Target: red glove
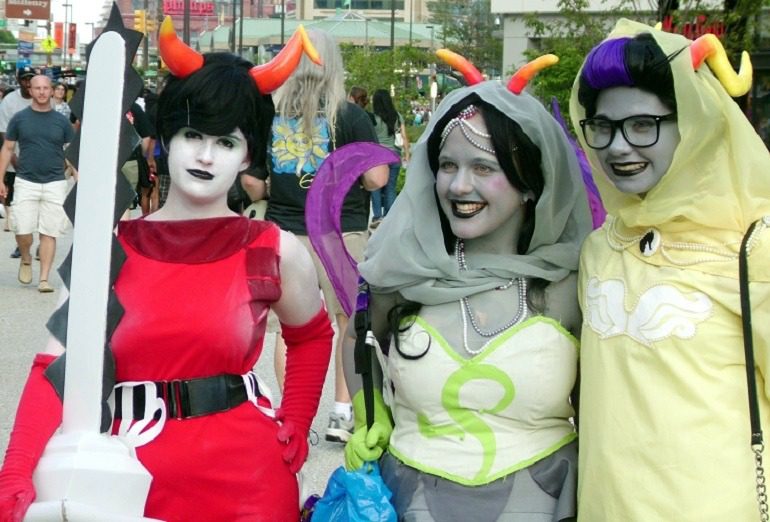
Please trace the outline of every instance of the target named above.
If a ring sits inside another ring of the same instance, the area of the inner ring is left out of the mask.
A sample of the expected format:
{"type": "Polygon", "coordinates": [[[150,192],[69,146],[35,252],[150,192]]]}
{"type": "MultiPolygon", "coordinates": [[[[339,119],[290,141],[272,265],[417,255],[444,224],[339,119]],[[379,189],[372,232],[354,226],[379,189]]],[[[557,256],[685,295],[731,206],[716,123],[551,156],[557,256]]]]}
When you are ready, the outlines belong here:
{"type": "Polygon", "coordinates": [[[32,475],[48,441],[62,422],[62,403],[54,388],[45,376],[43,372],[56,357],[48,354],[38,354],[35,358],[27,381],[20,400],[0,476],[0,522],[21,522],[29,506],[35,498],[32,475]]]}
{"type": "Polygon", "coordinates": [[[278,439],[287,445],[282,456],[292,472],[297,473],[305,462],[308,452],[307,438],[313,418],[316,414],[331,354],[333,333],[325,308],[323,306],[316,315],[307,323],[301,326],[290,326],[282,324],[282,336],[287,346],[285,390],[280,407],[276,414],[277,419],[283,423],[278,432],[278,439]]]}

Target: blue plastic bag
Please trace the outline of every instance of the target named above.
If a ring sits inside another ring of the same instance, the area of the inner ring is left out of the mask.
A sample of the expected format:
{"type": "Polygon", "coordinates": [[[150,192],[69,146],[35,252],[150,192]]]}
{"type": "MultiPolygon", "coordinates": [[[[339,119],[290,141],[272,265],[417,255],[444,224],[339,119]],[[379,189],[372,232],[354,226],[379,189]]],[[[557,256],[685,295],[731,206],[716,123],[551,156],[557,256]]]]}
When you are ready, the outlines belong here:
{"type": "Polygon", "coordinates": [[[315,504],[311,522],[397,522],[396,512],[390,502],[392,494],[381,478],[379,466],[376,462],[367,462],[359,469],[355,471],[347,471],[342,467],[337,468],[330,477],[323,497],[315,504]]]}

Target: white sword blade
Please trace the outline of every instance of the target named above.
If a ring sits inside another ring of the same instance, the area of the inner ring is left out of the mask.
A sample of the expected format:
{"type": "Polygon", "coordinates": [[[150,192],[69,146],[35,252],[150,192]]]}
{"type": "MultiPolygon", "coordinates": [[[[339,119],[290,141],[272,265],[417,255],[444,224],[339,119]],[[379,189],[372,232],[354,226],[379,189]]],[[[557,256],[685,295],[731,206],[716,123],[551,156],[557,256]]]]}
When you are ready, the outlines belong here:
{"type": "Polygon", "coordinates": [[[82,122],[79,174],[72,253],[72,263],[67,338],[67,355],[62,428],[64,433],[79,431],[99,432],[102,411],[101,407],[103,360],[106,331],[114,205],[124,84],[125,50],[124,39],[116,32],[109,32],[102,35],[93,47],[88,66],[87,85],[82,122]]]}

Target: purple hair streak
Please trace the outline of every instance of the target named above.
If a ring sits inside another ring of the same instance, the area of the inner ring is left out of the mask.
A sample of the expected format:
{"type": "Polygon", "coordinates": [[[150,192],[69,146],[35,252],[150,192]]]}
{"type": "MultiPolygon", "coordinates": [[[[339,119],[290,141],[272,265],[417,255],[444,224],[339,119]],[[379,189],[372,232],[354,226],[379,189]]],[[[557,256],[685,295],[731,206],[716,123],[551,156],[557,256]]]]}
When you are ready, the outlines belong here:
{"type": "Polygon", "coordinates": [[[605,41],[592,49],[587,57],[581,74],[586,83],[593,89],[598,90],[620,86],[633,86],[634,83],[628,72],[625,61],[625,48],[631,38],[625,37],[605,41]]]}

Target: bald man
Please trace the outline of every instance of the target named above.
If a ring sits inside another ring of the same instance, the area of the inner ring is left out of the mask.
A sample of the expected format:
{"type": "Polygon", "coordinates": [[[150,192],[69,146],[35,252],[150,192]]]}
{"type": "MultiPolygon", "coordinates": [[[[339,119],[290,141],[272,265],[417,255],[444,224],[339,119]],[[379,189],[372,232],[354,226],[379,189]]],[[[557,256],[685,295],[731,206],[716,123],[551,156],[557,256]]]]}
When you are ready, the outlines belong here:
{"type": "MultiPolygon", "coordinates": [[[[41,75],[32,77],[30,85],[31,105],[14,115],[9,123],[0,155],[0,178],[5,175],[17,143],[20,147],[16,169],[13,228],[21,255],[18,277],[21,284],[29,285],[33,279],[31,249],[34,231],[39,234],[40,249],[39,292],[48,294],[54,290],[48,280],[55,253],[56,238],[66,230],[68,222],[62,206],[68,190],[64,173],[65,169],[64,150],[74,137],[74,131],[68,119],[52,109],[50,101],[52,94],[51,78],[41,75]]],[[[5,195],[6,188],[0,183],[0,195],[5,195]]]]}

